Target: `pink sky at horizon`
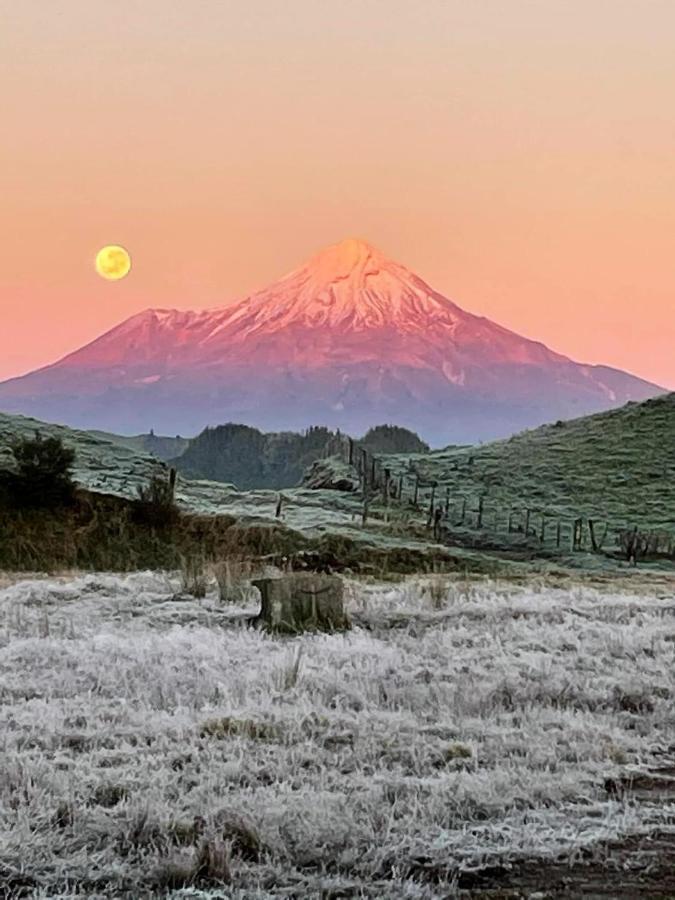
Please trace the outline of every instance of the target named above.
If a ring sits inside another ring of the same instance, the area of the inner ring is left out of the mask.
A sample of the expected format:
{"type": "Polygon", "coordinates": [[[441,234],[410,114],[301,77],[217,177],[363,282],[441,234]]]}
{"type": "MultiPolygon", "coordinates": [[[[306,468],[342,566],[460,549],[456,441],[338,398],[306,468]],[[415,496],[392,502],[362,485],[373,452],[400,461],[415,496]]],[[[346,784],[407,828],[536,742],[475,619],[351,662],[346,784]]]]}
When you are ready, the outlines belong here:
{"type": "Polygon", "coordinates": [[[324,246],[351,236],[363,237],[462,306],[582,362],[610,364],[675,389],[673,274],[675,221],[674,4],[669,0],[346,0],[337,5],[306,0],[197,0],[193,2],[68,0],[53,5],[36,0],[0,0],[0,247],[0,379],[54,362],[145,307],[199,308],[225,305],[282,276],[324,246]],[[134,257],[131,275],[121,283],[104,282],[92,266],[97,249],[108,243],[122,243],[134,257]]]}

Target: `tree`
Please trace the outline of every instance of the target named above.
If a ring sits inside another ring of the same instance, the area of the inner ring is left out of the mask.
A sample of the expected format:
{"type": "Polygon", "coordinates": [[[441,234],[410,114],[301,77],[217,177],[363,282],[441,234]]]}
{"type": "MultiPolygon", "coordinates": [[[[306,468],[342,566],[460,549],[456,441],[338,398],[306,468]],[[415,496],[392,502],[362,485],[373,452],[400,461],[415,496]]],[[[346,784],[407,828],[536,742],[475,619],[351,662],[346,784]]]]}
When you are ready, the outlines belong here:
{"type": "Polygon", "coordinates": [[[72,504],[75,497],[75,485],[72,478],[71,469],[75,459],[75,452],[70,448],[65,446],[60,438],[56,437],[43,438],[37,430],[33,438],[23,438],[14,442],[11,449],[15,462],[15,470],[5,474],[4,480],[10,502],[20,508],[55,508],[72,504]]]}

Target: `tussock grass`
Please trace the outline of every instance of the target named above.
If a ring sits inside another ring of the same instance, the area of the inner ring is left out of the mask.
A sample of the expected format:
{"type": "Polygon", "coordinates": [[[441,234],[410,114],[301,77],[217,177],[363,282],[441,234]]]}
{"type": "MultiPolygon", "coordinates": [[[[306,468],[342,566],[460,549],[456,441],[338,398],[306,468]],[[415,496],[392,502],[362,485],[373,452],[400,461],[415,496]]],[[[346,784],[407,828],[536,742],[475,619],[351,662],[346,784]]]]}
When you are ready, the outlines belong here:
{"type": "Polygon", "coordinates": [[[251,579],[258,576],[263,568],[260,564],[256,565],[255,560],[233,557],[213,564],[213,572],[218,585],[220,601],[224,603],[243,603],[255,596],[255,592],[251,585],[251,579]]]}
{"type": "Polygon", "coordinates": [[[201,599],[205,597],[208,589],[208,576],[204,558],[198,553],[193,553],[181,559],[181,588],[183,592],[188,594],[197,599],[201,599]]]}

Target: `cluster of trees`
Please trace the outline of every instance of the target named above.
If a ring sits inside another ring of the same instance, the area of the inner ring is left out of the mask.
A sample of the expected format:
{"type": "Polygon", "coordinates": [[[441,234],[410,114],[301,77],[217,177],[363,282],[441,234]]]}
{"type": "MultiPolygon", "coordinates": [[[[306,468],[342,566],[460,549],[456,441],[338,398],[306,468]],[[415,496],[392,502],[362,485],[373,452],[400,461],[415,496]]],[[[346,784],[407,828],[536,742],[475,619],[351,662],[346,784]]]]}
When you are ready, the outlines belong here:
{"type": "MultiPolygon", "coordinates": [[[[313,462],[336,450],[341,433],[325,427],[312,427],[304,432],[264,433],[253,427],[231,423],[206,429],[192,441],[183,454],[169,463],[187,477],[202,478],[232,483],[242,490],[261,488],[280,489],[296,486],[313,462]]],[[[398,426],[382,425],[369,430],[360,443],[375,453],[403,453],[426,452],[429,448],[416,434],[398,426]]]]}
{"type": "Polygon", "coordinates": [[[417,434],[403,427],[385,424],[372,427],[359,442],[362,445],[373,453],[393,454],[400,453],[424,453],[429,452],[430,448],[417,434]]]}
{"type": "Polygon", "coordinates": [[[276,489],[297,485],[306,469],[313,461],[321,456],[328,442],[335,434],[326,428],[313,428],[302,434],[287,432],[266,434],[253,427],[231,423],[206,429],[194,439],[184,453],[170,463],[187,477],[204,478],[233,483],[238,489],[271,488],[276,489]]]}

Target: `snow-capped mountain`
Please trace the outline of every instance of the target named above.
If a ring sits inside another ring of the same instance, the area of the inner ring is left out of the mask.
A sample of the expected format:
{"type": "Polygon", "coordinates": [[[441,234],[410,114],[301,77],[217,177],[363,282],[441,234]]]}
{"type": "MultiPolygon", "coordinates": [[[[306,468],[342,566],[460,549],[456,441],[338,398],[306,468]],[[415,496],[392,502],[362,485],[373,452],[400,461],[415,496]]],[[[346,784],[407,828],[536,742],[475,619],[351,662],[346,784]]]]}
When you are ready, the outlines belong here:
{"type": "Polygon", "coordinates": [[[236,421],[276,430],[327,424],[357,433],[384,421],[413,427],[434,443],[471,441],[500,436],[549,420],[585,414],[658,394],[661,388],[613,368],[579,364],[486,319],[468,313],[363,240],[349,239],[321,251],[306,263],[270,286],[231,306],[201,311],[149,309],[129,319],[96,340],[50,366],[0,384],[0,408],[80,426],[132,431],[150,429],[190,435],[208,424],[236,421]]]}

